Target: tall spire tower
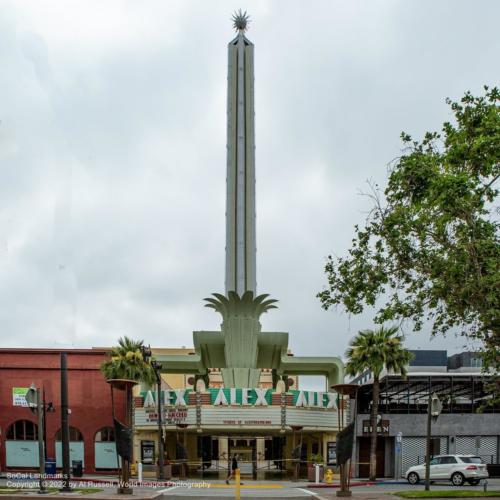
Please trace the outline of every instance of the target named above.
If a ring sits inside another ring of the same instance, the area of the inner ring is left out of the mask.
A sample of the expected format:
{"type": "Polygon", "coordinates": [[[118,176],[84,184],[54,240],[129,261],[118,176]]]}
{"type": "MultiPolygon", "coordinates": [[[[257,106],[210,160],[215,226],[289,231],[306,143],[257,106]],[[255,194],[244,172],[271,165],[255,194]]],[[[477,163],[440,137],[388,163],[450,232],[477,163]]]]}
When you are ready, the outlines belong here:
{"type": "Polygon", "coordinates": [[[228,89],[227,112],[227,171],[226,240],[226,271],[225,282],[226,294],[230,291],[236,291],[240,296],[247,291],[256,292],[256,264],[255,157],[254,106],[254,45],[244,36],[249,22],[249,17],[241,10],[233,15],[234,27],[238,34],[228,45],[228,89]]]}

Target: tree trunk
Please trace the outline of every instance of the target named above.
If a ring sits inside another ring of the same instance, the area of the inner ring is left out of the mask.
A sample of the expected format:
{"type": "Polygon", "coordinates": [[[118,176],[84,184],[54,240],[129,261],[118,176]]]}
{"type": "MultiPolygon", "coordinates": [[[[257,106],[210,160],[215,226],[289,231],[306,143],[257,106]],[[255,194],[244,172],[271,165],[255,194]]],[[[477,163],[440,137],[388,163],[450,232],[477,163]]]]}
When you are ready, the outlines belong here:
{"type": "Polygon", "coordinates": [[[377,420],[379,401],[379,392],[380,392],[378,376],[374,376],[373,389],[373,395],[371,415],[371,432],[370,455],[370,466],[369,481],[376,481],[377,469],[377,420]]]}

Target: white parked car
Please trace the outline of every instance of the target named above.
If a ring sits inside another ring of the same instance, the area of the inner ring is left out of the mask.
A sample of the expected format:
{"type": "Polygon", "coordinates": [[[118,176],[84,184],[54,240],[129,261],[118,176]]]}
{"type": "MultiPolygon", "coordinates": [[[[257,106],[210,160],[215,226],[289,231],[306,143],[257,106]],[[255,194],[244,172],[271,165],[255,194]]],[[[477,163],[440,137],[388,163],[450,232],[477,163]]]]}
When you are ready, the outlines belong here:
{"type": "MultiPolygon", "coordinates": [[[[440,455],[432,458],[430,462],[430,481],[443,480],[450,480],[454,486],[461,486],[466,480],[470,485],[475,485],[479,484],[480,480],[488,477],[487,467],[482,461],[480,457],[472,455],[440,455]]],[[[410,484],[415,485],[421,480],[425,480],[425,464],[409,467],[406,473],[406,478],[410,484]]]]}

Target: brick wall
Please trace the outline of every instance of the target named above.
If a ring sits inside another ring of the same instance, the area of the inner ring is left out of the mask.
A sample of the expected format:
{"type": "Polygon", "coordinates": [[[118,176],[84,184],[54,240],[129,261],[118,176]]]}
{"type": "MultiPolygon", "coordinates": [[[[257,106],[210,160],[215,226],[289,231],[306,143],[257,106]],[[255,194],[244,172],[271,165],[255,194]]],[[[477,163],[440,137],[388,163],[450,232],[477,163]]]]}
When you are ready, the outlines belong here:
{"type": "MultiPolygon", "coordinates": [[[[55,458],[55,436],[61,425],[60,396],[60,350],[36,349],[0,349],[0,470],[4,471],[6,462],[5,449],[5,439],[8,428],[14,421],[24,419],[36,422],[36,417],[27,407],[12,406],[12,387],[29,387],[32,383],[44,389],[46,403],[53,402],[56,412],[46,414],[47,455],[55,458]]],[[[78,428],[83,433],[85,452],[85,472],[90,473],[94,472],[94,438],[97,431],[103,427],[113,425],[110,388],[99,369],[107,354],[106,350],[89,349],[67,350],[69,407],[72,412],[69,416],[69,426],[78,428]]],[[[124,420],[124,392],[115,391],[115,404],[118,419],[124,420]]]]}

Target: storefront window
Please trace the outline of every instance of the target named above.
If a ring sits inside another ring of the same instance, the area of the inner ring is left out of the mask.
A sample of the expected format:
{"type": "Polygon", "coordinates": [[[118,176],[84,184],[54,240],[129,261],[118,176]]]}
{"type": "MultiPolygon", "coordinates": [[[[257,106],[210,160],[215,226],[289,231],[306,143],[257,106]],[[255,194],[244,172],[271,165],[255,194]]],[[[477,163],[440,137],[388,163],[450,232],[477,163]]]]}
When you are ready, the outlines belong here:
{"type": "MultiPolygon", "coordinates": [[[[69,437],[71,442],[74,442],[83,441],[83,437],[82,433],[78,429],[74,427],[70,427],[69,430],[69,437]]],[[[62,434],[61,429],[59,429],[56,434],[56,441],[62,441],[62,434]]]]}
{"type": "Polygon", "coordinates": [[[11,425],[8,430],[6,436],[6,440],[38,440],[37,426],[35,423],[27,420],[18,420],[11,425]]]}
{"type": "Polygon", "coordinates": [[[114,442],[115,440],[114,433],[114,429],[111,427],[103,427],[103,428],[99,430],[96,434],[95,439],[96,442],[114,442]]]}
{"type": "Polygon", "coordinates": [[[315,441],[313,442],[312,443],[312,448],[311,446],[312,455],[316,455],[319,454],[319,443],[315,441]]]}

